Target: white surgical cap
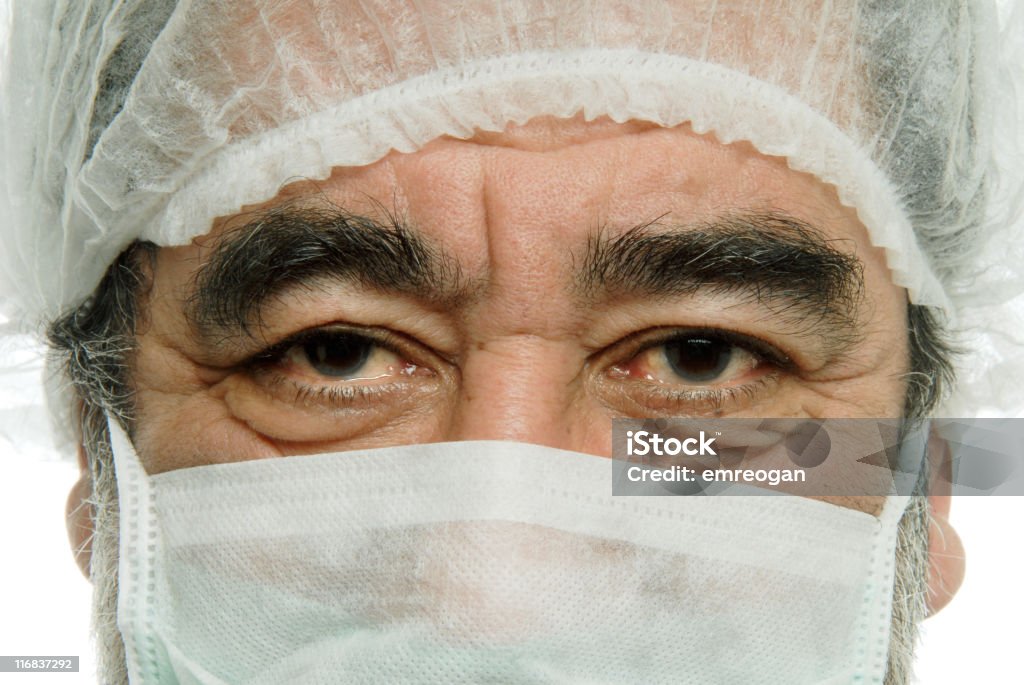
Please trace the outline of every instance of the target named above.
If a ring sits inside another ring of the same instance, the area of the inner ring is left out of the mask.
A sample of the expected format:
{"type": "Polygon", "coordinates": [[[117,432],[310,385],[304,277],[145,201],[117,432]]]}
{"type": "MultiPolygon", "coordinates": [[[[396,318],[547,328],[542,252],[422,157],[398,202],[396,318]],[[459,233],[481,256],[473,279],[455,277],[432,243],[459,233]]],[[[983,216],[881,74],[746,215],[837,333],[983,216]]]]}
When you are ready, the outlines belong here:
{"type": "Polygon", "coordinates": [[[136,239],[177,246],[209,231],[214,218],[272,198],[289,178],[327,178],[332,167],[370,164],[393,150],[411,153],[438,136],[469,137],[477,129],[497,131],[540,115],[647,120],[667,127],[685,123],[724,142],[744,141],[835,187],[841,201],[856,210],[874,245],[884,249],[894,283],[905,287],[914,303],[942,307],[979,339],[966,402],[999,402],[997,385],[1019,398],[1022,378],[1004,374],[1016,347],[997,328],[1006,321],[997,308],[1019,290],[1021,146],[1019,116],[1024,12],[1003,14],[984,1],[751,0],[275,0],[17,0],[3,76],[0,307],[13,320],[36,326],[86,299],[117,255],[136,239]]]}

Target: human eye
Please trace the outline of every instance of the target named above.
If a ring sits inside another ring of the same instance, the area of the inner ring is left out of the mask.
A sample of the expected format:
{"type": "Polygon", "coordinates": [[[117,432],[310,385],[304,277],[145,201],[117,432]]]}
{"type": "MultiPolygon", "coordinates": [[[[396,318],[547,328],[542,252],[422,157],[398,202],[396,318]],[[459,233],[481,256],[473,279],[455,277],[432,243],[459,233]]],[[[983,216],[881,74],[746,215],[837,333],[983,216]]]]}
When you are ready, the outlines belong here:
{"type": "Polygon", "coordinates": [[[384,329],[331,325],[300,332],[264,350],[251,359],[248,365],[254,377],[271,392],[297,404],[350,405],[358,402],[367,403],[375,399],[383,401],[397,393],[408,392],[419,383],[432,379],[436,375],[429,360],[430,352],[408,338],[384,329]]]}
{"type": "Polygon", "coordinates": [[[628,413],[672,414],[717,413],[738,409],[754,400],[779,380],[780,372],[792,366],[789,358],[770,344],[750,336],[719,329],[659,329],[631,336],[615,345],[606,355],[610,360],[604,371],[604,384],[614,389],[617,399],[628,404],[628,413]]]}

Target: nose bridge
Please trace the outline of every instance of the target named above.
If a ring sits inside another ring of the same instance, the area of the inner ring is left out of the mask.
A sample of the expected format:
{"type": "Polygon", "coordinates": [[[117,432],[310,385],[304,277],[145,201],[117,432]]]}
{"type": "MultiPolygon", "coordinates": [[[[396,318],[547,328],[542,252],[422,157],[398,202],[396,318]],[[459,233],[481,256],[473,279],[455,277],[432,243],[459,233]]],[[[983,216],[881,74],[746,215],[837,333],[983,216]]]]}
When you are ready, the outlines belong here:
{"type": "Polygon", "coordinates": [[[547,339],[528,334],[517,334],[477,343],[467,356],[463,365],[459,398],[449,438],[455,440],[512,440],[573,449],[577,424],[583,419],[578,402],[580,361],[565,341],[547,339]]]}
{"type": "Polygon", "coordinates": [[[459,395],[447,438],[454,440],[514,440],[578,451],[593,451],[591,426],[595,421],[594,403],[587,401],[585,369],[586,353],[580,342],[580,333],[588,324],[590,315],[573,296],[573,248],[580,249],[597,218],[609,180],[605,156],[583,144],[550,150],[499,146],[488,149],[483,161],[480,221],[487,238],[487,281],[480,298],[459,318],[466,336],[460,366],[459,395]]]}

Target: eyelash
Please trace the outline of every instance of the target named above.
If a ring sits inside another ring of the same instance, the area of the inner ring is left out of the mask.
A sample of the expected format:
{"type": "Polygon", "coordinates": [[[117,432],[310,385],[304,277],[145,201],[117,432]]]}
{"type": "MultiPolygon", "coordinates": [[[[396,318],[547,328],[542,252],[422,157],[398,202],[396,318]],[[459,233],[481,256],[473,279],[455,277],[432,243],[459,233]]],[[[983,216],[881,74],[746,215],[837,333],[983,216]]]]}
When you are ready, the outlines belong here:
{"type": "Polygon", "coordinates": [[[395,354],[408,356],[408,352],[400,343],[399,336],[389,331],[383,330],[376,330],[369,331],[336,324],[303,330],[257,353],[242,364],[251,367],[279,362],[290,349],[296,346],[303,345],[319,337],[334,333],[345,334],[368,341],[395,354]]]}
{"type": "Polygon", "coordinates": [[[714,412],[722,410],[732,403],[755,400],[761,391],[778,381],[779,373],[773,371],[743,385],[703,389],[672,390],[662,387],[652,386],[645,391],[649,398],[678,405],[681,411],[683,403],[689,405],[687,414],[691,414],[710,411],[714,412]]]}
{"type": "Polygon", "coordinates": [[[711,328],[682,328],[656,329],[662,332],[651,339],[652,331],[643,331],[630,335],[610,347],[614,350],[623,345],[627,346],[627,353],[623,355],[616,354],[616,357],[630,359],[646,351],[684,337],[704,337],[721,341],[736,346],[749,352],[784,371],[791,371],[794,365],[791,359],[768,342],[756,337],[727,330],[711,328]]]}
{"type": "Polygon", "coordinates": [[[301,404],[310,403],[320,404],[325,403],[335,406],[351,406],[361,401],[365,401],[371,398],[376,398],[390,390],[389,386],[376,385],[372,386],[362,385],[341,385],[314,387],[310,386],[300,386],[292,382],[297,391],[296,402],[301,404]]]}
{"type": "MultiPolygon", "coordinates": [[[[730,405],[755,400],[762,391],[778,381],[782,372],[792,371],[794,364],[789,357],[767,342],[755,337],[726,330],[705,327],[701,328],[675,328],[648,330],[632,334],[609,346],[597,354],[604,375],[615,364],[630,360],[645,352],[683,337],[707,337],[741,348],[774,368],[755,379],[741,385],[676,388],[636,380],[631,390],[641,389],[645,403],[670,405],[672,411],[689,413],[718,412],[730,405]]],[[[287,388],[288,399],[298,406],[322,406],[348,408],[371,403],[409,390],[406,382],[372,384],[358,383],[327,383],[317,386],[297,380],[275,368],[292,348],[332,332],[354,336],[402,357],[415,358],[402,336],[386,330],[368,330],[339,325],[329,325],[305,330],[291,336],[255,354],[240,366],[261,377],[269,390],[287,388]]]]}
{"type": "Polygon", "coordinates": [[[403,357],[411,356],[400,335],[384,330],[364,330],[336,324],[308,329],[295,334],[257,353],[239,365],[251,374],[263,377],[268,389],[287,388],[290,401],[297,405],[310,405],[339,407],[351,407],[401,391],[406,386],[400,383],[361,384],[357,383],[333,383],[317,386],[295,380],[275,368],[291,349],[333,332],[358,338],[403,357]]]}
{"type": "Polygon", "coordinates": [[[793,372],[796,366],[790,357],[760,338],[727,330],[703,327],[699,328],[673,328],[642,331],[626,337],[598,354],[599,358],[604,359],[604,374],[616,364],[631,360],[647,351],[684,337],[706,337],[736,346],[752,354],[762,362],[775,367],[755,379],[740,385],[717,387],[675,389],[661,385],[640,380],[634,381],[635,387],[641,386],[645,401],[652,405],[661,404],[670,405],[670,412],[690,414],[719,412],[730,405],[756,400],[761,392],[778,382],[783,372],[793,372]],[[609,364],[609,357],[614,360],[609,364]]]}

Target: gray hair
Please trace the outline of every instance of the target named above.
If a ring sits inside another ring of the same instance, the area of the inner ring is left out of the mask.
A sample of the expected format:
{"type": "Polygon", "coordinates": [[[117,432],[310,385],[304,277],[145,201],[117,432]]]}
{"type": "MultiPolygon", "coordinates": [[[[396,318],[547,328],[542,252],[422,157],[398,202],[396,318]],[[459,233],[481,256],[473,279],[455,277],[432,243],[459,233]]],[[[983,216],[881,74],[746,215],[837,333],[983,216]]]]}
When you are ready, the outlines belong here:
{"type": "Polygon", "coordinates": [[[101,284],[87,301],[53,323],[48,332],[52,358],[59,363],[77,401],[77,429],[91,478],[91,494],[84,506],[90,507],[93,533],[87,545],[91,547],[90,578],[93,584],[93,629],[97,638],[97,670],[103,683],[127,685],[124,648],[117,625],[116,613],[119,523],[119,510],[116,479],[108,427],[108,416],[130,431],[134,414],[133,392],[130,371],[135,342],[138,303],[148,288],[147,272],[156,246],[139,243],[126,250],[109,269],[101,284]]]}

